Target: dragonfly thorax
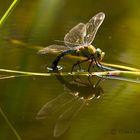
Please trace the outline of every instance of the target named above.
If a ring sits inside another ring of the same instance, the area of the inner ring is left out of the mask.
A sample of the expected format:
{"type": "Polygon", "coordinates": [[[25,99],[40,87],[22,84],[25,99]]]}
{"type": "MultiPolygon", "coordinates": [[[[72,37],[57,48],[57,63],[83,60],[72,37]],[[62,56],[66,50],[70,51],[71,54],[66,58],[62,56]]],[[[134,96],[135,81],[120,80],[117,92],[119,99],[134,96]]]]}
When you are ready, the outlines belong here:
{"type": "Polygon", "coordinates": [[[94,46],[90,45],[88,46],[79,46],[76,51],[76,55],[79,56],[90,57],[90,56],[95,54],[96,50],[94,46]]]}
{"type": "Polygon", "coordinates": [[[90,46],[79,46],[74,53],[74,55],[78,56],[89,57],[93,56],[99,63],[103,58],[105,54],[102,50],[98,48],[97,49],[92,45],[88,45],[90,46]]]}

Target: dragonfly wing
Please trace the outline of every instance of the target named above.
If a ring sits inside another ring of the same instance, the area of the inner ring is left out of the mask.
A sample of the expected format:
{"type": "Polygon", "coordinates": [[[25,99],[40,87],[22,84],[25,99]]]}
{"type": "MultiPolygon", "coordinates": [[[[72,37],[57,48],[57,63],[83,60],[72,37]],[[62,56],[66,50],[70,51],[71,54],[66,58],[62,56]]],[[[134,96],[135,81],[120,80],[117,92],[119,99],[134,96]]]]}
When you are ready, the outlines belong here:
{"type": "Polygon", "coordinates": [[[65,35],[64,40],[65,45],[69,47],[76,47],[80,45],[84,44],[84,38],[86,34],[86,25],[84,23],[80,23],[78,24],[74,27],[65,35]]]}
{"type": "Polygon", "coordinates": [[[57,45],[53,44],[55,45],[51,45],[44,48],[38,51],[38,54],[43,54],[52,53],[56,53],[69,49],[65,46],[57,45]]]}
{"type": "Polygon", "coordinates": [[[70,103],[75,100],[75,97],[70,94],[64,94],[66,93],[60,95],[48,102],[44,105],[43,106],[37,114],[36,119],[44,119],[48,116],[53,115],[58,111],[64,106],[69,103],[70,103]]]}
{"type": "Polygon", "coordinates": [[[92,17],[86,25],[86,30],[85,43],[87,44],[91,44],[95,37],[96,33],[97,32],[105,17],[105,14],[102,12],[99,13],[92,17]]]}
{"type": "Polygon", "coordinates": [[[68,129],[70,124],[73,117],[77,115],[77,114],[81,109],[84,105],[84,101],[80,99],[79,99],[71,106],[73,107],[71,107],[65,111],[65,112],[60,115],[55,126],[54,131],[54,135],[55,137],[59,137],[61,135],[68,129]]]}

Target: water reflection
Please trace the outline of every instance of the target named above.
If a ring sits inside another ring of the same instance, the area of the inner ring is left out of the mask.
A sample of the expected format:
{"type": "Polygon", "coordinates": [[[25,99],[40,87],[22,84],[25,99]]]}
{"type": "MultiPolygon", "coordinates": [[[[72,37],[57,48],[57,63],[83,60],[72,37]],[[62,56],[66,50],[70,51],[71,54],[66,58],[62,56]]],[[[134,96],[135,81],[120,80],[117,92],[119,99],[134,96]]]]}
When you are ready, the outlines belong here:
{"type": "Polygon", "coordinates": [[[84,79],[80,77],[68,77],[65,79],[64,77],[60,76],[55,76],[64,87],[64,93],[63,93],[59,95],[55,98],[48,102],[42,107],[38,113],[36,118],[39,119],[44,119],[51,115],[56,115],[61,109],[61,113],[58,116],[54,129],[53,135],[56,137],[58,137],[64,133],[69,127],[70,124],[72,120],[82,108],[83,106],[88,104],[88,102],[94,98],[98,98],[103,94],[103,90],[100,85],[100,83],[102,80],[101,78],[89,77],[84,78],[84,79]]]}

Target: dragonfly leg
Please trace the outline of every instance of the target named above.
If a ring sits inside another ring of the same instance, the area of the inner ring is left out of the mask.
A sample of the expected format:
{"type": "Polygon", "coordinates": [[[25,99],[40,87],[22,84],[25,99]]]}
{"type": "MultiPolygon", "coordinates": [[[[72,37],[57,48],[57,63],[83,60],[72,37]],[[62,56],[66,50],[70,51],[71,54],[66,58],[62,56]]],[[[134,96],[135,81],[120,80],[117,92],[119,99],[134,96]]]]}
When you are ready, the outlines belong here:
{"type": "Polygon", "coordinates": [[[104,71],[104,69],[101,63],[99,62],[95,59],[95,63],[97,67],[104,71]]]}
{"type": "MultiPolygon", "coordinates": [[[[95,61],[94,58],[95,57],[91,58],[91,61],[88,68],[88,72],[90,72],[91,65],[93,64],[93,61],[95,61]]],[[[94,66],[93,67],[94,69],[94,66]]]]}
{"type": "Polygon", "coordinates": [[[104,69],[101,63],[99,62],[98,63],[101,67],[103,71],[104,69]]]}
{"type": "Polygon", "coordinates": [[[104,71],[105,71],[105,70],[100,62],[99,61],[97,65],[104,71]]]}
{"type": "Polygon", "coordinates": [[[78,62],[78,66],[81,71],[81,69],[80,62],[79,64],[78,62]]]}
{"type": "MultiPolygon", "coordinates": [[[[84,60],[78,61],[76,62],[78,63],[75,63],[72,67],[71,72],[73,72],[74,68],[76,65],[80,66],[81,63],[88,61],[90,58],[90,57],[84,60]]],[[[81,68],[82,67],[80,67],[80,68],[81,68]]]]}
{"type": "Polygon", "coordinates": [[[100,68],[99,64],[98,66],[98,62],[95,58],[95,63],[98,68],[100,68]]]}

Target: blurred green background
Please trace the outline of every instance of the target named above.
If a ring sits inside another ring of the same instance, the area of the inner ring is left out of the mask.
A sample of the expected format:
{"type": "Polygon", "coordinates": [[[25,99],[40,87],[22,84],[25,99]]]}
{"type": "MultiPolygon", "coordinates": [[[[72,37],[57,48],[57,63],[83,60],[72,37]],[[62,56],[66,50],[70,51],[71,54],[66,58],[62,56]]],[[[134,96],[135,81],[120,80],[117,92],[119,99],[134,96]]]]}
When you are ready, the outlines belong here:
{"type": "MultiPolygon", "coordinates": [[[[102,11],[107,15],[97,34],[93,44],[95,46],[102,49],[106,54],[103,61],[109,63],[118,64],[140,68],[140,13],[139,9],[140,2],[137,0],[130,1],[126,0],[117,0],[119,1],[107,0],[105,1],[99,0],[35,0],[31,1],[27,0],[21,0],[17,6],[0,29],[0,68],[38,72],[47,72],[45,68],[46,64],[50,65],[56,55],[49,54],[45,56],[37,55],[37,51],[36,47],[43,47],[56,43],[54,40],[63,40],[64,35],[74,26],[80,22],[86,23],[89,19],[97,13],[102,11]]],[[[88,106],[85,105],[83,109],[76,116],[71,123],[70,128],[61,136],[56,138],[62,140],[96,140],[100,139],[105,140],[120,140],[124,139],[131,140],[133,139],[138,140],[140,139],[140,127],[139,123],[140,119],[140,95],[139,84],[113,80],[104,80],[100,85],[104,91],[104,95],[102,95],[100,99],[91,100],[88,106]]],[[[56,139],[53,136],[53,131],[57,118],[51,117],[45,120],[40,121],[36,120],[36,114],[44,104],[66,91],[63,84],[55,77],[19,77],[19,78],[0,80],[0,106],[12,125],[23,140],[49,140],[56,139]]],[[[15,140],[17,138],[4,119],[0,113],[0,140],[15,140]]],[[[12,0],[0,0],[0,18],[3,15],[12,2],[12,0]]],[[[70,71],[72,65],[75,61],[67,57],[59,63],[64,67],[63,71],[70,71]]],[[[1,73],[1,75],[6,75],[5,73],[1,73]]]]}

